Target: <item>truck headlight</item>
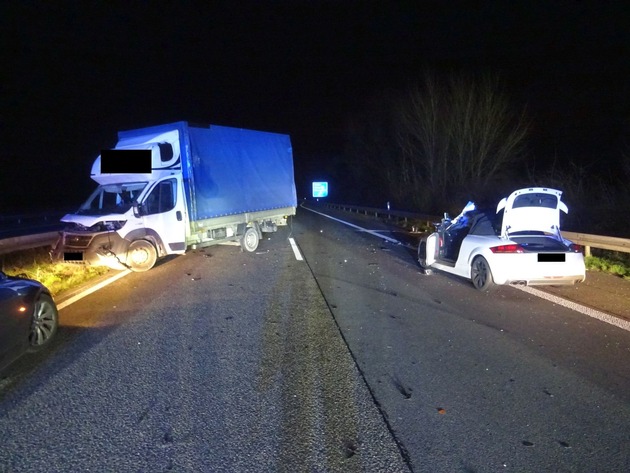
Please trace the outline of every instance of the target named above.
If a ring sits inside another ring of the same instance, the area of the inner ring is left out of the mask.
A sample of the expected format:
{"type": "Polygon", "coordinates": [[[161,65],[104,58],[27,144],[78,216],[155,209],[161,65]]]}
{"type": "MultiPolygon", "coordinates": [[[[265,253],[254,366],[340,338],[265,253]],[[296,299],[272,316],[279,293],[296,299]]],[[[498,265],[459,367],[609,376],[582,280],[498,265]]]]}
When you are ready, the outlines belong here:
{"type": "Polygon", "coordinates": [[[101,222],[101,224],[104,230],[113,231],[119,230],[120,229],[125,225],[126,221],[103,221],[105,222],[101,222]]]}

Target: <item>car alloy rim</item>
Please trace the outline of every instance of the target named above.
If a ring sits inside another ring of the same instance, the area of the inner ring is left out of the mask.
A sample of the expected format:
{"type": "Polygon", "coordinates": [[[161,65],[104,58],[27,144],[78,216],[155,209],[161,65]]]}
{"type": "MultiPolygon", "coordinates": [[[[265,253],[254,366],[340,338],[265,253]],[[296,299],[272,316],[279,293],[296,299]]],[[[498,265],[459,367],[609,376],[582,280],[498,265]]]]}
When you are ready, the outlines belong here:
{"type": "Polygon", "coordinates": [[[485,264],[480,260],[476,260],[473,266],[473,279],[477,287],[480,287],[484,285],[487,279],[487,268],[485,264]]]}
{"type": "Polygon", "coordinates": [[[41,345],[47,341],[50,337],[53,334],[56,322],[55,318],[56,318],[55,310],[49,302],[42,300],[37,303],[33,319],[30,339],[32,345],[37,346],[41,345]]]}

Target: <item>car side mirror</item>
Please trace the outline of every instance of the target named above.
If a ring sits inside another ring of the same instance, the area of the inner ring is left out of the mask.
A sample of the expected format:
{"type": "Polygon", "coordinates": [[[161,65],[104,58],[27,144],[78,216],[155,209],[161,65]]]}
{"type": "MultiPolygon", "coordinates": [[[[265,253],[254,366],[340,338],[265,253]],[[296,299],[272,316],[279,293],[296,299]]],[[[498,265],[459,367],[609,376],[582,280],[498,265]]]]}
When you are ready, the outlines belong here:
{"type": "Polygon", "coordinates": [[[141,204],[137,202],[133,202],[133,206],[132,204],[133,209],[133,213],[136,218],[138,218],[143,215],[143,211],[142,204],[141,204]]]}

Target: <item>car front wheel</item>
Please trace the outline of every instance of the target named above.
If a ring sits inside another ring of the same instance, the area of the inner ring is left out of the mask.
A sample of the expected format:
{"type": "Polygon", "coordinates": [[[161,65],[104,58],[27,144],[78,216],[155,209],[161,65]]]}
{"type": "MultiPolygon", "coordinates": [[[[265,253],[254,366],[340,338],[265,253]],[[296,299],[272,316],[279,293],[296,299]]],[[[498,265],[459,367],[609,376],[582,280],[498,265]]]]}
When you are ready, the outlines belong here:
{"type": "Polygon", "coordinates": [[[30,347],[28,351],[38,351],[50,343],[57,331],[58,325],[58,310],[52,298],[46,294],[42,294],[36,302],[32,316],[31,329],[29,336],[30,347]]]}
{"type": "Polygon", "coordinates": [[[494,284],[490,267],[486,259],[482,256],[478,256],[473,261],[471,267],[471,280],[475,288],[481,291],[487,291],[494,287],[494,284]]]}
{"type": "Polygon", "coordinates": [[[426,252],[427,241],[424,237],[420,242],[418,248],[418,262],[424,273],[425,274],[430,275],[431,273],[430,265],[427,264],[427,250],[426,252]]]}

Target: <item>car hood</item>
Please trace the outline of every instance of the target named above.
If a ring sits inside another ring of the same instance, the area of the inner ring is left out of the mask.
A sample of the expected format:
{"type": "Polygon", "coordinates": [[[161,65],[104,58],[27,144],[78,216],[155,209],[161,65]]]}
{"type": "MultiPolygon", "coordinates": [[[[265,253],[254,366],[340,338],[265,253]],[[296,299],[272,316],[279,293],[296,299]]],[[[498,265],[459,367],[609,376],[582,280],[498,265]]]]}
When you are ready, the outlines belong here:
{"type": "Polygon", "coordinates": [[[560,210],[568,214],[568,209],[561,199],[562,191],[554,189],[537,187],[516,190],[506,198],[502,199],[497,206],[497,212],[504,210],[501,229],[501,236],[506,237],[513,232],[532,231],[539,231],[547,233],[558,234],[560,229],[560,210]]]}
{"type": "Polygon", "coordinates": [[[88,228],[100,222],[111,221],[117,221],[126,220],[126,214],[91,215],[68,214],[61,218],[61,221],[65,223],[76,223],[88,228]]]}
{"type": "Polygon", "coordinates": [[[26,278],[13,276],[9,276],[2,272],[0,272],[0,289],[5,289],[13,291],[19,294],[22,294],[32,288],[39,290],[46,290],[45,286],[38,281],[26,278]]]}

